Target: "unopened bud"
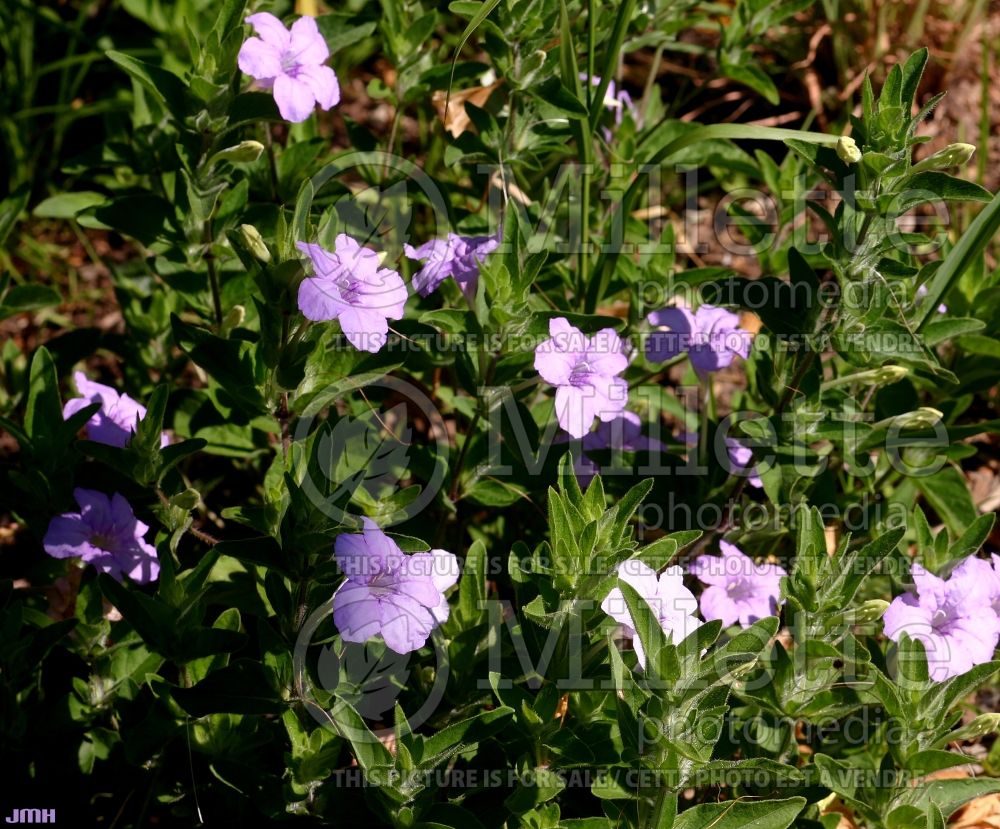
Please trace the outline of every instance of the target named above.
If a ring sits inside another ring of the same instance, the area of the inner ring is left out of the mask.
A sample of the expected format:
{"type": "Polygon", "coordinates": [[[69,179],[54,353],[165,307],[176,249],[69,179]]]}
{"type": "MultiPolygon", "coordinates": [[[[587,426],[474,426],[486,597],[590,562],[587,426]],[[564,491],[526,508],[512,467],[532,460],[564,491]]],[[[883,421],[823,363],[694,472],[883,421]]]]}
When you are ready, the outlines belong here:
{"type": "Polygon", "coordinates": [[[247,224],[240,225],[240,232],[247,247],[256,258],[263,263],[268,264],[271,260],[271,254],[258,230],[254,226],[247,224]]]}
{"type": "Polygon", "coordinates": [[[852,621],[855,624],[861,624],[881,619],[889,607],[889,602],[881,599],[872,599],[864,602],[854,610],[852,621]]]}
{"type": "Polygon", "coordinates": [[[187,511],[194,509],[198,504],[200,500],[200,494],[195,490],[189,488],[175,495],[170,498],[170,505],[187,511]]]}
{"type": "Polygon", "coordinates": [[[846,136],[841,136],[838,141],[836,147],[836,152],[841,161],[850,164],[855,164],[861,159],[862,154],[853,138],[846,136]]]}
{"type": "Polygon", "coordinates": [[[888,365],[879,368],[873,371],[873,383],[876,385],[886,385],[895,383],[906,378],[909,374],[909,370],[902,366],[888,365]]]}
{"type": "Polygon", "coordinates": [[[1000,732],[1000,713],[986,713],[978,716],[964,729],[970,732],[969,736],[979,737],[1000,732]]]}
{"type": "Polygon", "coordinates": [[[853,383],[863,383],[877,386],[892,384],[908,376],[909,372],[905,367],[891,365],[853,373],[827,381],[822,384],[823,390],[853,383]]]}
{"type": "Polygon", "coordinates": [[[229,311],[224,318],[221,327],[224,332],[228,332],[242,324],[245,318],[245,308],[241,305],[235,305],[229,311]]]}
{"type": "Polygon", "coordinates": [[[940,411],[929,407],[921,407],[914,411],[899,416],[894,419],[894,425],[899,428],[919,429],[933,427],[942,420],[944,414],[940,411]]]}
{"type": "Polygon", "coordinates": [[[264,146],[261,142],[253,140],[245,140],[236,145],[217,152],[210,160],[209,166],[213,165],[222,161],[228,161],[234,163],[251,163],[256,161],[260,156],[264,150],[264,146]]]}
{"type": "Polygon", "coordinates": [[[936,747],[942,747],[955,741],[974,740],[993,734],[1000,733],[1000,714],[996,713],[980,714],[968,724],[947,734],[936,743],[936,747]]]}
{"type": "Polygon", "coordinates": [[[938,170],[963,166],[969,162],[976,150],[976,146],[966,143],[954,143],[920,161],[911,168],[911,173],[932,170],[938,170]]]}

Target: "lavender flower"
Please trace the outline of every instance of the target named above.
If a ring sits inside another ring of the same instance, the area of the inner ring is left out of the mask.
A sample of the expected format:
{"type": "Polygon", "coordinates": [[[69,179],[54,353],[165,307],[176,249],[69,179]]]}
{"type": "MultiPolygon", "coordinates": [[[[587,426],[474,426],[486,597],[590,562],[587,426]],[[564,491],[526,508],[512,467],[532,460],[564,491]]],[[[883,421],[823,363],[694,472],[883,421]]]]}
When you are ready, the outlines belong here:
{"type": "Polygon", "coordinates": [[[668,329],[651,332],[648,336],[646,344],[647,358],[653,362],[663,362],[687,352],[692,365],[698,373],[703,375],[729,366],[736,355],[745,359],[749,356],[750,333],[739,329],[739,315],[718,307],[703,304],[694,313],[683,307],[668,307],[652,313],[646,318],[652,326],[668,329]]]}
{"type": "MultiPolygon", "coordinates": [[[[92,403],[101,403],[101,408],[91,416],[83,428],[89,440],[117,447],[123,447],[128,443],[136,429],[137,420],[146,417],[146,408],[126,394],[121,394],[111,387],[89,380],[83,372],[78,371],[74,373],[74,383],[81,396],[67,401],[63,409],[63,418],[67,419],[92,403]]],[[[166,446],[169,441],[165,432],[161,437],[161,445],[166,446]]]]}
{"type": "Polygon", "coordinates": [[[753,457],[752,449],[746,446],[737,439],[726,437],[725,441],[730,467],[729,472],[746,478],[749,485],[755,488],[762,488],[763,484],[756,467],[749,468],[753,457]]]}
{"type": "Polygon", "coordinates": [[[150,527],[136,518],[131,507],[125,498],[117,493],[110,498],[101,492],[77,488],[73,493],[81,512],[63,514],[52,519],[43,540],[43,547],[49,555],[58,558],[78,557],[118,580],[124,575],[139,583],[153,582],[158,578],[159,566],[155,547],[143,540],[150,527]]]}
{"type": "Polygon", "coordinates": [[[443,592],[456,583],[459,574],[457,557],[441,549],[407,555],[371,519],[365,518],[362,534],[340,534],[335,543],[336,560],[346,579],[334,595],[333,606],[334,621],[344,641],[362,643],[380,634],[388,647],[400,655],[422,648],[434,628],[448,620],[449,608],[443,592]]]}
{"type": "Polygon", "coordinates": [[[360,246],[358,242],[346,234],[339,234],[336,239],[335,252],[329,252],[316,244],[298,243],[297,247],[309,256],[316,275],[304,279],[298,290],[298,307],[306,318],[315,321],[338,320],[345,335],[355,348],[377,353],[387,341],[388,319],[400,319],[404,314],[407,291],[402,279],[396,271],[380,267],[378,253],[360,246]]]}
{"type": "Polygon", "coordinates": [[[254,78],[261,88],[272,89],[274,98],[282,117],[290,122],[301,122],[310,117],[317,103],[325,111],[340,102],[340,92],[338,80],[333,70],[324,64],[329,57],[328,46],[312,17],[300,17],[289,30],[273,15],[263,12],[248,16],[245,21],[251,24],[259,37],[250,37],[243,44],[237,57],[240,70],[254,78]]]}
{"type": "MultiPolygon", "coordinates": [[[[927,284],[921,284],[916,291],[916,299],[923,299],[928,294],[929,290],[927,284]]],[[[938,313],[944,314],[948,312],[948,307],[944,303],[940,303],[937,308],[938,313]]]]}
{"type": "Polygon", "coordinates": [[[534,366],[544,380],[557,387],[555,402],[556,415],[560,426],[574,438],[581,438],[588,432],[596,418],[605,421],[613,420],[627,405],[628,385],[619,375],[627,368],[629,362],[624,352],[624,345],[613,329],[603,329],[590,338],[570,324],[566,318],[556,318],[549,321],[550,338],[536,347],[534,366]]]}
{"type": "Polygon", "coordinates": [[[927,572],[919,563],[912,563],[910,570],[917,594],[906,593],[895,598],[883,616],[884,630],[887,637],[898,642],[903,632],[924,644],[931,679],[939,682],[965,673],[975,666],[992,660],[1000,635],[1000,623],[993,605],[996,596],[995,581],[982,578],[985,570],[992,570],[986,562],[972,557],[962,562],[946,580],[927,572]]]}
{"type": "Polygon", "coordinates": [[[404,252],[409,259],[426,260],[424,267],[413,277],[413,286],[421,296],[428,296],[450,275],[457,283],[470,303],[474,300],[478,284],[479,266],[486,256],[500,245],[498,236],[465,237],[449,232],[446,239],[431,240],[416,248],[405,243],[404,252]]]}
{"type": "Polygon", "coordinates": [[[726,627],[738,622],[745,628],[762,618],[776,615],[780,602],[780,579],[788,573],[779,565],[767,563],[757,564],[734,545],[725,541],[720,541],[721,557],[703,555],[694,560],[689,567],[689,571],[707,586],[700,596],[700,607],[702,614],[707,621],[719,619],[726,627]]]}
{"type": "MultiPolygon", "coordinates": [[[[611,449],[617,451],[658,451],[665,448],[661,441],[649,438],[642,433],[642,425],[640,417],[632,412],[625,411],[610,420],[599,423],[597,429],[585,435],[581,443],[581,448],[584,452],[611,449]]],[[[581,487],[586,488],[600,471],[600,467],[585,454],[581,454],[574,462],[574,470],[581,487]]]]}
{"type": "MultiPolygon", "coordinates": [[[[677,566],[669,567],[658,577],[650,567],[638,559],[630,559],[617,566],[618,577],[634,588],[650,607],[668,640],[677,645],[701,625],[702,621],[696,617],[697,602],[694,596],[683,584],[683,569],[677,566]]],[[[602,610],[623,626],[626,634],[631,637],[639,664],[645,669],[646,663],[645,653],[623,594],[620,588],[614,587],[605,598],[601,605],[602,610]]]]}
{"type": "MultiPolygon", "coordinates": [[[[618,89],[614,80],[610,80],[608,84],[603,102],[604,107],[613,112],[615,125],[619,126],[622,122],[624,112],[628,111],[632,116],[638,126],[641,126],[638,109],[629,94],[624,88],[618,89]]],[[[598,86],[601,81],[601,76],[591,76],[590,80],[591,86],[598,86]]],[[[611,141],[611,130],[604,130],[603,133],[606,140],[611,141]]],[[[588,77],[586,73],[580,73],[579,79],[586,84],[588,77]]]]}

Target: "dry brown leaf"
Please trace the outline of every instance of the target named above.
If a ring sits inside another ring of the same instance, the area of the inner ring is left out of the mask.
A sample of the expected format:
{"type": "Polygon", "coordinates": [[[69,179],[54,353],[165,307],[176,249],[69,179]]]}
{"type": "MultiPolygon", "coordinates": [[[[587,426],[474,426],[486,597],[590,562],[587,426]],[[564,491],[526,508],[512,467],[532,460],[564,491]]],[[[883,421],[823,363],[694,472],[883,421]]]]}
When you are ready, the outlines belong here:
{"type": "Polygon", "coordinates": [[[830,814],[835,813],[841,815],[836,829],[859,829],[859,825],[853,821],[853,814],[849,808],[838,799],[834,799],[821,809],[821,814],[830,814]]]}
{"type": "Polygon", "coordinates": [[[959,812],[957,818],[948,824],[953,829],[1000,829],[1000,794],[994,794],[974,799],[959,812]]]}
{"type": "Polygon", "coordinates": [[[451,92],[450,98],[446,90],[436,90],[432,96],[432,101],[447,131],[454,137],[459,137],[464,131],[470,127],[470,120],[465,109],[466,100],[478,107],[483,107],[494,90],[502,84],[502,80],[498,80],[490,85],[470,88],[451,92]]]}

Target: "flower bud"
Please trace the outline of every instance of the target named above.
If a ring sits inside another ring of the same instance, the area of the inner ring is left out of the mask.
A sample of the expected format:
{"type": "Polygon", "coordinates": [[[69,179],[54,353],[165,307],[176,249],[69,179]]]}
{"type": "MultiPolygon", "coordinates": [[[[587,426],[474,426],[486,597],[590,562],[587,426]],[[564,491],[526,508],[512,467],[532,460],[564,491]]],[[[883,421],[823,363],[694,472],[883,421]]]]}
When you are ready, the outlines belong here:
{"type": "Polygon", "coordinates": [[[196,490],[189,488],[173,496],[169,500],[170,506],[178,508],[187,511],[194,509],[200,501],[200,495],[196,490]]]}
{"type": "Polygon", "coordinates": [[[258,230],[254,226],[247,224],[240,225],[240,232],[247,247],[258,260],[265,264],[271,262],[271,254],[258,230]]]}
{"type": "Polygon", "coordinates": [[[838,141],[836,147],[836,152],[841,161],[850,164],[855,164],[861,159],[862,154],[853,138],[846,136],[841,136],[838,141]]]}
{"type": "Polygon", "coordinates": [[[961,167],[969,162],[976,150],[976,146],[965,143],[954,143],[922,160],[911,168],[911,173],[932,170],[940,170],[952,167],[961,167]]]}
{"type": "Polygon", "coordinates": [[[1000,733],[1000,714],[996,713],[980,714],[968,724],[949,733],[944,737],[938,740],[935,745],[940,748],[954,741],[975,740],[991,734],[1000,733]]]}
{"type": "Polygon", "coordinates": [[[222,161],[228,161],[234,163],[251,163],[256,161],[260,156],[264,150],[264,146],[261,142],[253,140],[245,140],[238,144],[215,153],[212,157],[209,163],[210,166],[222,161]]]}
{"type": "Polygon", "coordinates": [[[940,411],[929,407],[921,407],[914,411],[899,416],[894,419],[894,426],[901,428],[917,429],[933,427],[942,420],[944,414],[940,411]]]}
{"type": "Polygon", "coordinates": [[[967,726],[963,729],[969,732],[967,739],[970,737],[978,737],[1000,732],[1000,713],[986,713],[978,716],[967,726]]]}
{"type": "Polygon", "coordinates": [[[872,380],[874,385],[886,385],[895,383],[906,378],[909,374],[909,370],[902,366],[888,365],[874,370],[872,380]]]}
{"type": "Polygon", "coordinates": [[[223,331],[227,332],[241,325],[245,318],[245,308],[241,305],[235,305],[228,312],[222,322],[221,327],[223,331]]]}
{"type": "Polygon", "coordinates": [[[853,616],[851,621],[855,624],[862,624],[868,622],[875,621],[882,618],[889,606],[889,602],[881,599],[873,599],[864,602],[854,610],[853,616]]]}

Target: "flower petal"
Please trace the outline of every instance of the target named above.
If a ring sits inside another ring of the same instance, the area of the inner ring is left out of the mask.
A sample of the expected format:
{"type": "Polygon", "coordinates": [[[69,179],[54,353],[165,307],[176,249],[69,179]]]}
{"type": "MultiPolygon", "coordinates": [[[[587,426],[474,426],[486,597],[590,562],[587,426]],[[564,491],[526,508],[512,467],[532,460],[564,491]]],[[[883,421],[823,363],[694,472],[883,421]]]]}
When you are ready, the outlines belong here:
{"type": "Polygon", "coordinates": [[[257,80],[266,80],[273,79],[282,74],[281,51],[258,37],[250,37],[242,44],[238,56],[238,65],[241,71],[257,80]]]}
{"type": "Polygon", "coordinates": [[[281,115],[285,120],[295,123],[305,121],[313,112],[316,102],[315,96],[310,86],[304,82],[285,74],[281,74],[275,78],[273,89],[274,98],[281,115]]]}

